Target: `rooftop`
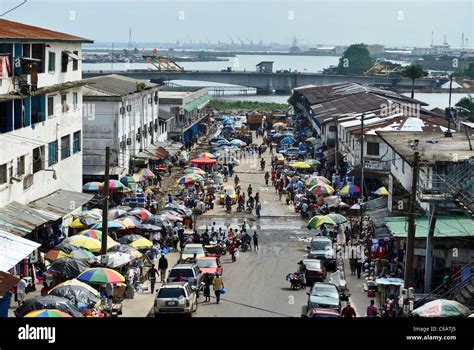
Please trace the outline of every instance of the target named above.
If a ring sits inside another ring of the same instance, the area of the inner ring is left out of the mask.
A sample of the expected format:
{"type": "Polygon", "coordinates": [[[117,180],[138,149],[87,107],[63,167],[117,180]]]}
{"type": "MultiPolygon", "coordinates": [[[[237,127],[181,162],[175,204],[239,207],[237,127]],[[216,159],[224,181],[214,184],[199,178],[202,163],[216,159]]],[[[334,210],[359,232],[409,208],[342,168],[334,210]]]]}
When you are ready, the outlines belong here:
{"type": "MultiPolygon", "coordinates": [[[[434,234],[434,238],[470,237],[474,237],[474,229],[473,220],[464,216],[438,216],[436,223],[436,228],[434,234]]],[[[407,232],[408,226],[406,223],[406,217],[389,217],[385,219],[387,226],[395,237],[407,237],[407,232]]],[[[424,216],[422,217],[416,218],[416,230],[415,237],[424,239],[427,237],[429,225],[429,216],[424,216]]]]}
{"type": "Polygon", "coordinates": [[[89,43],[93,43],[93,40],[87,39],[80,37],[60,32],[50,30],[34,26],[24,24],[3,19],[0,19],[0,42],[10,41],[37,42],[53,42],[57,41],[68,42],[89,43]]]}
{"type": "Polygon", "coordinates": [[[111,97],[124,96],[140,92],[136,85],[143,83],[145,86],[145,90],[157,87],[159,87],[159,85],[143,80],[134,79],[116,74],[112,74],[110,75],[102,76],[85,79],[83,81],[87,83],[88,86],[83,89],[83,95],[86,97],[111,97]]]}
{"type": "Polygon", "coordinates": [[[409,131],[405,132],[381,131],[376,131],[376,134],[380,136],[383,140],[390,147],[407,162],[412,165],[412,157],[415,151],[413,146],[414,140],[418,140],[418,145],[417,149],[420,155],[420,160],[425,163],[433,164],[437,162],[462,162],[474,156],[474,152],[470,147],[470,142],[468,138],[465,134],[455,134],[454,132],[452,137],[445,137],[444,133],[436,132],[427,132],[421,131],[413,132],[409,131]]]}

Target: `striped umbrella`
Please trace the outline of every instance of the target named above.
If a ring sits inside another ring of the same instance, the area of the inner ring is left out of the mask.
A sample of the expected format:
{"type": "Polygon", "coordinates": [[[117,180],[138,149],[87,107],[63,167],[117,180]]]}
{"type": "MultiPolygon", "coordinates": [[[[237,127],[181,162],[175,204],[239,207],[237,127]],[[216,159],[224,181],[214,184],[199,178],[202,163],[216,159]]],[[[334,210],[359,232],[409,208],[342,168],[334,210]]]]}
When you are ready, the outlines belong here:
{"type": "MultiPolygon", "coordinates": [[[[125,189],[125,187],[123,183],[117,180],[109,180],[109,189],[112,190],[125,189]]],[[[105,185],[105,183],[101,183],[100,185],[100,189],[103,189],[105,185]]]]}
{"type": "Polygon", "coordinates": [[[101,243],[97,240],[86,236],[80,235],[75,235],[77,236],[72,236],[65,239],[64,242],[73,245],[84,248],[94,253],[100,252],[101,248],[101,243]]]}
{"type": "Polygon", "coordinates": [[[137,183],[141,181],[142,179],[140,175],[136,174],[132,176],[127,176],[120,178],[120,182],[127,186],[130,184],[135,183],[137,183]]]}
{"type": "Polygon", "coordinates": [[[342,224],[348,221],[346,217],[340,214],[335,213],[331,213],[324,216],[331,218],[336,224],[342,224]]]}
{"type": "Polygon", "coordinates": [[[141,225],[140,224],[138,221],[139,220],[135,221],[131,218],[127,217],[128,218],[124,218],[117,220],[117,222],[125,227],[125,229],[131,229],[136,228],[141,225]]]}
{"type": "Polygon", "coordinates": [[[309,192],[315,195],[333,195],[334,191],[333,187],[329,186],[331,185],[323,184],[319,184],[312,186],[309,190],[309,192]]]}
{"type": "Polygon", "coordinates": [[[152,216],[153,215],[151,212],[144,208],[137,208],[127,213],[130,215],[133,215],[138,217],[142,220],[152,216]]]}
{"type": "Polygon", "coordinates": [[[23,317],[28,318],[72,318],[72,316],[66,313],[56,309],[50,309],[46,310],[41,310],[31,311],[23,317]]]}
{"type": "Polygon", "coordinates": [[[468,317],[471,313],[469,309],[464,305],[456,301],[452,300],[443,299],[439,299],[427,303],[416,309],[412,312],[415,316],[424,317],[468,317]]]}
{"type": "Polygon", "coordinates": [[[309,221],[306,228],[310,229],[317,228],[324,224],[333,225],[333,226],[336,225],[336,222],[335,222],[330,218],[326,216],[319,215],[312,217],[309,221]]]}
{"type": "Polygon", "coordinates": [[[342,195],[351,195],[355,194],[360,193],[360,189],[358,186],[352,185],[347,185],[345,186],[339,190],[339,194],[342,195]]]}
{"type": "Polygon", "coordinates": [[[122,209],[113,208],[115,209],[110,209],[108,212],[108,219],[110,220],[114,220],[121,217],[125,215],[127,215],[127,211],[126,211],[122,209]]]}
{"type": "Polygon", "coordinates": [[[78,235],[80,235],[92,238],[100,241],[102,238],[102,232],[98,230],[92,229],[88,229],[90,230],[84,230],[78,233],[78,235]]]}
{"type": "Polygon", "coordinates": [[[142,168],[144,169],[140,169],[140,171],[138,173],[141,177],[146,178],[153,178],[157,176],[150,170],[146,168],[142,168]]]}
{"type": "Polygon", "coordinates": [[[120,283],[125,281],[124,277],[118,272],[114,270],[107,268],[92,268],[80,274],[77,278],[78,280],[86,283],[95,284],[105,284],[109,283],[113,284],[120,283]]]}
{"type": "Polygon", "coordinates": [[[206,175],[206,172],[203,170],[199,168],[195,167],[189,167],[185,169],[184,173],[187,174],[191,174],[202,175],[202,176],[206,175]]]}
{"type": "Polygon", "coordinates": [[[92,192],[99,191],[100,189],[101,183],[99,182],[89,182],[85,184],[84,184],[82,188],[84,192],[85,191],[92,192]]]}
{"type": "Polygon", "coordinates": [[[308,160],[304,160],[304,162],[312,166],[312,167],[316,167],[322,164],[321,163],[321,162],[315,159],[306,159],[308,160]]]}
{"type": "Polygon", "coordinates": [[[45,256],[45,260],[46,259],[50,261],[54,261],[58,259],[68,257],[81,260],[89,260],[89,259],[94,257],[94,254],[87,250],[79,248],[80,247],[72,246],[76,249],[64,251],[66,250],[59,248],[54,248],[49,251],[48,252],[45,256]]]}
{"type": "Polygon", "coordinates": [[[330,185],[331,181],[326,178],[322,176],[312,176],[306,180],[306,184],[309,188],[310,187],[320,184],[323,184],[330,185]]]}
{"type": "Polygon", "coordinates": [[[213,154],[208,152],[204,152],[200,154],[199,157],[199,158],[203,157],[212,158],[210,159],[214,159],[217,157],[213,154]]]}
{"type": "Polygon", "coordinates": [[[183,176],[177,180],[177,184],[182,185],[189,184],[200,181],[202,181],[205,179],[201,176],[196,174],[190,174],[183,176]]]}
{"type": "Polygon", "coordinates": [[[375,195],[382,196],[388,196],[390,194],[388,190],[387,191],[386,187],[383,186],[377,189],[377,190],[373,192],[375,195]]]}
{"type": "MultiPolygon", "coordinates": [[[[125,229],[125,226],[115,221],[108,221],[108,229],[125,229]]],[[[102,227],[102,222],[100,222],[92,226],[93,229],[101,229],[102,227]]]]}
{"type": "Polygon", "coordinates": [[[148,248],[154,245],[153,244],[150,240],[149,240],[143,237],[141,237],[141,238],[130,243],[128,244],[132,247],[139,250],[148,248]]]}

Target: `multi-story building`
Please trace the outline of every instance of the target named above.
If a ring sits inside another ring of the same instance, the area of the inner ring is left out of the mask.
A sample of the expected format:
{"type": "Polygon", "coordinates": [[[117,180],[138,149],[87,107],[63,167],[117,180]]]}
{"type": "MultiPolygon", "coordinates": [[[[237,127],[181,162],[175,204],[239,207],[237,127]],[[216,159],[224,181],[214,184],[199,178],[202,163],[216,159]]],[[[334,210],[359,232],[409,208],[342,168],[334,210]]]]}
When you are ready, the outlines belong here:
{"type": "Polygon", "coordinates": [[[6,20],[0,18],[0,207],[15,201],[24,204],[46,196],[60,189],[80,192],[82,188],[82,89],[81,44],[93,42],[84,38],[6,20]]]}

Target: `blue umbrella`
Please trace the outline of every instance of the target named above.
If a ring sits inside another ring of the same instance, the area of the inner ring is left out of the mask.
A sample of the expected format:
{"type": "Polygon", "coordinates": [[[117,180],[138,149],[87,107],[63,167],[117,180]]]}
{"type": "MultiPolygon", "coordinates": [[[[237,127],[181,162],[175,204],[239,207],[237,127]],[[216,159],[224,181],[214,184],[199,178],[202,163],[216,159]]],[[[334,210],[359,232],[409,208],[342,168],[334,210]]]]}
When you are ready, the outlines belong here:
{"type": "Polygon", "coordinates": [[[292,137],[286,136],[288,137],[286,137],[281,140],[281,144],[288,145],[289,145],[293,144],[294,140],[292,137]]]}
{"type": "MultiPolygon", "coordinates": [[[[117,228],[118,229],[123,229],[126,227],[115,221],[108,221],[108,229],[113,229],[117,228]]],[[[101,229],[102,227],[102,222],[99,222],[92,226],[93,229],[101,229]]]]}
{"type": "Polygon", "coordinates": [[[305,186],[305,185],[302,181],[298,181],[295,185],[295,187],[300,188],[304,188],[305,186]]]}
{"type": "Polygon", "coordinates": [[[224,126],[228,126],[233,124],[233,121],[231,119],[228,119],[224,120],[223,124],[224,126]]]}

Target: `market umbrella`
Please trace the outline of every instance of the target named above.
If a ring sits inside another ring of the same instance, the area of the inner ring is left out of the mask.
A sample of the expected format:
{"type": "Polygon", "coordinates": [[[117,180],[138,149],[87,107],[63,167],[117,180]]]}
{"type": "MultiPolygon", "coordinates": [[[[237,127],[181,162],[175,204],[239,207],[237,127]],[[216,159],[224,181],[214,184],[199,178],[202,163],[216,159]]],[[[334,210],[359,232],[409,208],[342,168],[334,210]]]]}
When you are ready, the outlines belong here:
{"type": "Polygon", "coordinates": [[[142,220],[143,220],[153,215],[152,214],[152,213],[146,209],[144,208],[137,208],[127,213],[130,215],[133,215],[138,217],[142,220]]]}
{"type": "Polygon", "coordinates": [[[75,284],[68,284],[62,283],[52,289],[48,294],[51,295],[66,298],[76,305],[81,304],[86,304],[89,308],[97,304],[100,300],[100,294],[95,289],[84,283],[74,279],[75,284]]]}
{"type": "Polygon", "coordinates": [[[471,314],[470,309],[458,302],[453,300],[441,299],[436,299],[438,300],[431,301],[421,306],[413,311],[413,315],[421,317],[467,317],[471,314]]]}
{"type": "Polygon", "coordinates": [[[126,253],[130,255],[134,258],[138,258],[142,257],[142,253],[141,253],[136,249],[132,247],[127,244],[121,244],[113,247],[111,247],[106,251],[111,252],[121,252],[126,253]]]}
{"type": "Polygon", "coordinates": [[[114,220],[126,215],[127,215],[127,211],[126,211],[122,209],[113,208],[108,211],[108,219],[110,220],[114,220]]]}
{"type": "Polygon", "coordinates": [[[336,225],[336,222],[335,222],[330,218],[326,216],[320,215],[319,215],[312,217],[309,221],[306,228],[310,229],[317,228],[324,224],[332,225],[336,225]]]}
{"type": "Polygon", "coordinates": [[[143,238],[143,236],[136,234],[129,234],[131,235],[126,235],[119,238],[118,237],[118,242],[122,244],[128,244],[139,239],[143,238]]]}
{"type": "Polygon", "coordinates": [[[383,186],[377,189],[377,190],[373,192],[375,195],[382,196],[388,196],[390,194],[388,190],[387,191],[386,187],[383,186]]]}
{"type": "Polygon", "coordinates": [[[106,268],[92,268],[80,274],[77,278],[78,280],[86,283],[95,284],[103,284],[112,283],[110,284],[120,283],[125,281],[124,277],[118,272],[112,269],[106,268]]]}
{"type": "MultiPolygon", "coordinates": [[[[125,187],[123,183],[117,180],[109,180],[109,188],[110,190],[125,189],[125,187]]],[[[103,188],[104,190],[105,183],[101,183],[100,186],[101,191],[103,188]]]]}
{"type": "Polygon", "coordinates": [[[312,143],[316,143],[317,141],[318,140],[314,137],[310,137],[306,139],[306,142],[312,143]]]}
{"type": "Polygon", "coordinates": [[[201,176],[196,174],[189,174],[184,176],[183,176],[176,181],[177,184],[182,185],[194,183],[199,181],[203,181],[205,179],[201,176]]]}
{"type": "Polygon", "coordinates": [[[334,193],[334,189],[330,186],[326,184],[317,184],[319,185],[312,186],[309,190],[309,192],[315,195],[331,195],[334,193]]]}
{"type": "Polygon", "coordinates": [[[120,178],[120,182],[127,186],[133,183],[137,183],[141,181],[142,179],[140,175],[136,174],[135,174],[131,176],[127,176],[120,178]]]}
{"type": "Polygon", "coordinates": [[[145,168],[141,169],[140,169],[138,173],[141,177],[146,178],[153,178],[157,176],[149,169],[145,168]]]}
{"type": "Polygon", "coordinates": [[[285,123],[279,122],[272,125],[273,129],[280,131],[287,126],[285,123]]]}
{"type": "Polygon", "coordinates": [[[71,318],[72,316],[67,313],[54,309],[51,309],[47,310],[40,310],[32,311],[22,317],[29,318],[71,318]]]}
{"type": "Polygon", "coordinates": [[[52,261],[62,258],[68,257],[81,260],[87,260],[95,256],[90,251],[71,245],[67,243],[62,243],[54,247],[45,255],[45,259],[52,261]]]}
{"type": "Polygon", "coordinates": [[[138,222],[138,218],[136,221],[131,219],[131,218],[126,217],[128,218],[122,218],[118,220],[117,221],[117,222],[125,227],[125,229],[132,229],[137,228],[142,225],[140,224],[142,223],[138,222]]]}
{"type": "Polygon", "coordinates": [[[98,230],[92,229],[88,229],[90,230],[84,230],[78,233],[78,235],[81,235],[89,237],[100,241],[102,238],[102,232],[98,230]]]}
{"type": "Polygon", "coordinates": [[[310,169],[311,167],[312,166],[305,162],[293,162],[289,164],[289,166],[298,169],[310,169]]]}
{"type": "Polygon", "coordinates": [[[281,141],[281,144],[286,145],[290,145],[294,143],[295,142],[294,138],[290,136],[288,136],[284,137],[281,141]]]}
{"type": "Polygon", "coordinates": [[[141,229],[145,231],[163,231],[164,228],[156,225],[148,224],[142,224],[140,228],[141,229]]]}
{"type": "Polygon", "coordinates": [[[328,179],[322,176],[312,176],[306,180],[306,184],[309,188],[310,187],[320,184],[325,184],[329,185],[332,183],[328,179]]]}
{"type": "Polygon", "coordinates": [[[134,259],[130,254],[119,252],[110,252],[106,254],[107,256],[107,267],[114,269],[114,268],[118,268],[127,264],[133,260],[134,259]]]}
{"type": "MultiPolygon", "coordinates": [[[[125,229],[125,226],[115,221],[108,221],[108,229],[125,229]]],[[[101,229],[102,227],[102,222],[100,222],[92,226],[93,229],[101,229]]]]}
{"type": "MultiPolygon", "coordinates": [[[[203,165],[216,164],[217,161],[214,159],[213,159],[206,157],[202,157],[191,160],[192,165],[193,164],[201,164],[203,165]]],[[[230,143],[229,144],[230,146],[230,143]]]]}
{"type": "Polygon", "coordinates": [[[167,218],[154,215],[154,216],[148,218],[144,220],[143,219],[143,224],[149,224],[157,226],[162,227],[166,230],[171,230],[173,226],[170,220],[167,219],[167,218]]]}
{"type": "MultiPolygon", "coordinates": [[[[73,220],[69,226],[70,228],[77,229],[84,229],[88,227],[89,226],[85,224],[81,218],[77,218],[73,220]]],[[[95,222],[91,223],[94,224],[94,223],[95,222]]]]}
{"type": "Polygon", "coordinates": [[[345,186],[339,190],[339,194],[342,195],[351,195],[355,194],[360,193],[360,189],[358,186],[352,185],[347,185],[345,186]]]}
{"type": "Polygon", "coordinates": [[[162,217],[171,222],[183,221],[183,219],[181,216],[174,214],[170,212],[163,211],[157,214],[160,217],[162,217]]]}
{"type": "Polygon", "coordinates": [[[64,242],[73,245],[84,248],[94,253],[100,252],[101,248],[101,243],[97,240],[86,236],[78,235],[74,235],[76,236],[72,236],[65,239],[64,242]]]}
{"type": "Polygon", "coordinates": [[[83,317],[81,312],[69,299],[52,295],[48,295],[44,296],[41,296],[25,301],[25,303],[14,311],[15,315],[18,317],[22,317],[32,311],[36,311],[48,309],[48,310],[52,309],[61,311],[66,313],[74,317],[83,317]]]}
{"type": "Polygon", "coordinates": [[[331,213],[324,216],[331,218],[336,224],[342,224],[347,222],[348,221],[346,217],[340,214],[335,213],[331,213]]]}
{"type": "Polygon", "coordinates": [[[141,238],[132,242],[128,244],[130,245],[130,246],[139,250],[148,248],[153,246],[153,243],[149,240],[143,237],[141,238]]]}
{"type": "Polygon", "coordinates": [[[202,175],[202,176],[206,175],[206,171],[203,170],[197,167],[189,167],[184,170],[185,175],[186,174],[193,174],[202,175]]]}
{"type": "Polygon", "coordinates": [[[213,153],[208,152],[204,152],[200,154],[199,157],[205,157],[213,159],[217,158],[216,157],[213,153]]]}
{"type": "Polygon", "coordinates": [[[89,264],[88,264],[81,260],[75,259],[69,257],[65,257],[56,260],[52,262],[47,271],[48,273],[53,275],[60,276],[66,279],[71,279],[77,277],[81,273],[85,271],[90,268],[89,264]]]}
{"type": "Polygon", "coordinates": [[[306,159],[304,162],[312,166],[312,167],[316,167],[322,164],[321,163],[321,162],[315,159],[306,159]]]}
{"type": "Polygon", "coordinates": [[[233,146],[242,147],[246,146],[248,144],[243,141],[239,139],[235,139],[230,142],[233,146]]]}
{"type": "Polygon", "coordinates": [[[85,184],[84,183],[83,188],[82,186],[83,191],[90,192],[95,192],[100,190],[101,183],[99,182],[89,182],[85,184]]]}
{"type": "Polygon", "coordinates": [[[164,210],[168,210],[168,209],[176,211],[188,217],[191,217],[193,212],[192,209],[189,208],[183,205],[174,203],[167,203],[164,208],[166,209],[164,210]]]}

